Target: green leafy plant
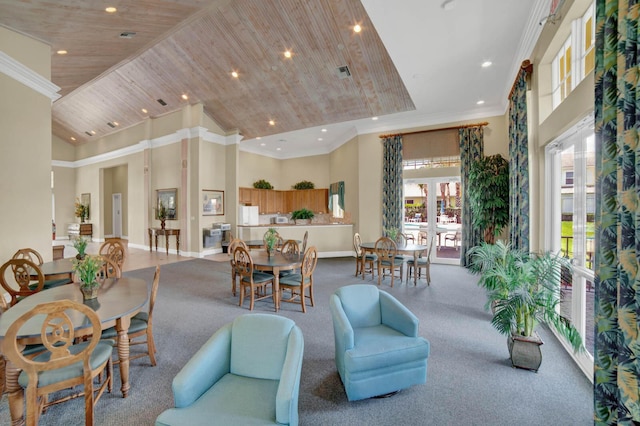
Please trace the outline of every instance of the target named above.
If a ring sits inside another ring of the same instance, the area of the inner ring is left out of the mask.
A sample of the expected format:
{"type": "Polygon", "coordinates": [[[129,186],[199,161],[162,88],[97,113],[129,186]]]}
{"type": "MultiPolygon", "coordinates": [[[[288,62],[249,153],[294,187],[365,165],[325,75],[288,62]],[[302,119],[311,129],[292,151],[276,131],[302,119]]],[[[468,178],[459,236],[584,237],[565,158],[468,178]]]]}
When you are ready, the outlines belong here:
{"type": "Polygon", "coordinates": [[[75,211],[75,216],[81,219],[82,223],[83,222],[89,217],[89,206],[81,203],[81,202],[77,197],[74,205],[75,211]]]}
{"type": "Polygon", "coordinates": [[[314,189],[315,187],[314,183],[309,181],[304,180],[302,181],[301,181],[292,186],[293,189],[299,190],[310,189],[314,189]]]}
{"type": "Polygon", "coordinates": [[[276,229],[274,228],[269,228],[265,234],[263,239],[267,250],[270,253],[274,251],[276,247],[278,240],[278,234],[276,229]]]}
{"type": "Polygon", "coordinates": [[[88,289],[99,287],[100,284],[96,278],[98,274],[103,266],[104,262],[101,256],[97,255],[86,255],[83,260],[76,259],[74,260],[72,269],[78,276],[81,282],[81,287],[88,289]]]}
{"type": "Polygon", "coordinates": [[[399,231],[397,228],[393,227],[389,228],[386,228],[384,229],[385,235],[389,238],[394,241],[397,241],[397,236],[398,238],[399,231]]]}
{"type": "Polygon", "coordinates": [[[167,216],[167,211],[162,201],[159,201],[159,205],[156,211],[158,220],[165,220],[167,216]]]}
{"type": "Polygon", "coordinates": [[[301,219],[312,219],[314,216],[314,212],[308,209],[304,208],[301,208],[303,209],[296,210],[292,212],[291,218],[292,220],[301,219]]]}
{"type": "Polygon", "coordinates": [[[571,264],[559,254],[548,252],[537,254],[515,249],[500,240],[493,244],[484,243],[469,250],[471,262],[471,271],[481,275],[478,284],[487,290],[488,301],[494,308],[492,324],[501,334],[533,337],[536,326],[541,322],[552,326],[570,342],[575,351],[584,350],[581,337],[569,320],[561,315],[556,308],[560,302],[561,279],[563,271],[571,271],[571,264]]]}
{"type": "Polygon", "coordinates": [[[85,257],[86,253],[86,249],[89,241],[81,236],[80,236],[73,241],[73,246],[78,252],[78,258],[81,259],[85,257]]]}
{"type": "Polygon", "coordinates": [[[509,163],[499,154],[478,159],[470,166],[468,188],[470,201],[471,217],[473,226],[483,231],[485,242],[492,244],[509,222],[509,163]]]}
{"type": "Polygon", "coordinates": [[[267,181],[263,179],[261,179],[253,183],[253,187],[257,189],[273,189],[273,186],[267,181]]]}

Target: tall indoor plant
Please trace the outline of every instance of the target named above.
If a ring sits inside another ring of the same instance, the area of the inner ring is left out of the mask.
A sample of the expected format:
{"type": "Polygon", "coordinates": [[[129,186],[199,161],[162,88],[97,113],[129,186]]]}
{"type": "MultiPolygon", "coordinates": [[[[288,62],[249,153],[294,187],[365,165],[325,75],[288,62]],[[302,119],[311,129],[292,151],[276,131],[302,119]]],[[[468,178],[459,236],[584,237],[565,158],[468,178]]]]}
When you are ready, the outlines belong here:
{"type": "Polygon", "coordinates": [[[472,225],[484,232],[484,241],[488,243],[494,243],[496,238],[509,223],[509,163],[499,154],[481,157],[472,164],[469,170],[468,190],[469,194],[472,225]]]}
{"type": "Polygon", "coordinates": [[[515,249],[500,240],[494,244],[482,243],[469,251],[472,272],[481,274],[478,284],[487,290],[488,302],[494,308],[492,324],[499,332],[508,336],[508,345],[513,366],[537,370],[541,362],[541,352],[539,347],[542,343],[535,330],[538,323],[544,323],[552,327],[570,343],[575,351],[584,351],[581,336],[568,319],[562,316],[557,309],[560,302],[561,279],[563,271],[570,271],[571,266],[568,260],[559,255],[548,252],[537,254],[515,249]]]}

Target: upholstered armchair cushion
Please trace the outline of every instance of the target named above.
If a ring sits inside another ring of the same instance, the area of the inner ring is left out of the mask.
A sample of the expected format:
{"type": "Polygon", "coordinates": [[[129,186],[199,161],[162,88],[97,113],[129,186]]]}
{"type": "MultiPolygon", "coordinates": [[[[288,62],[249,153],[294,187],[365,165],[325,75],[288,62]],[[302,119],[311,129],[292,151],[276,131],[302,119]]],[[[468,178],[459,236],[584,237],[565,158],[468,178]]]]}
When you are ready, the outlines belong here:
{"type": "Polygon", "coordinates": [[[336,366],[345,387],[348,399],[352,401],[390,393],[417,384],[426,382],[427,359],[430,352],[430,346],[427,340],[418,336],[418,319],[394,297],[372,285],[352,285],[340,288],[331,296],[330,305],[334,328],[336,366]]]}
{"type": "Polygon", "coordinates": [[[304,343],[301,331],[291,319],[267,314],[251,314],[241,316],[217,331],[189,361],[173,380],[172,388],[174,395],[175,408],[164,411],[156,420],[156,425],[227,425],[231,424],[256,425],[273,424],[298,425],[298,396],[304,343]]]}

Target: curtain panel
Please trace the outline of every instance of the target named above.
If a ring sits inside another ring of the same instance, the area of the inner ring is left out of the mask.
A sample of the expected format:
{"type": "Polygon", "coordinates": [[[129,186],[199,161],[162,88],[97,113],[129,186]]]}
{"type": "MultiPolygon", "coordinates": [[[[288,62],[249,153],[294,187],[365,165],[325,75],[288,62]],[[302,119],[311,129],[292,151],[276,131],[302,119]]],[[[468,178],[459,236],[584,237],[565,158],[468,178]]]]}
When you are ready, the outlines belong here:
{"type": "Polygon", "coordinates": [[[479,244],[483,239],[482,233],[480,229],[474,228],[472,222],[468,190],[469,171],[472,163],[484,156],[483,127],[469,127],[459,129],[460,156],[461,162],[461,188],[462,196],[461,221],[462,225],[461,230],[461,236],[460,259],[462,266],[469,266],[470,262],[468,258],[467,253],[471,248],[479,244]]]}
{"type": "Polygon", "coordinates": [[[620,0],[596,0],[595,116],[596,155],[595,278],[594,419],[596,425],[631,425],[640,423],[639,364],[640,350],[638,316],[639,311],[640,273],[639,257],[640,249],[640,228],[638,198],[640,181],[640,150],[638,140],[640,109],[640,94],[638,90],[640,37],[638,28],[639,6],[636,1],[620,0]]]}
{"type": "Polygon", "coordinates": [[[403,210],[403,199],[402,136],[398,135],[383,139],[383,173],[382,196],[382,224],[383,230],[393,228],[402,229],[403,210]]]}
{"type": "Polygon", "coordinates": [[[526,99],[527,85],[527,73],[526,69],[521,69],[516,79],[512,93],[509,99],[509,177],[510,181],[509,190],[510,234],[509,241],[514,248],[529,251],[530,212],[529,205],[529,157],[527,117],[527,103],[526,99]]]}

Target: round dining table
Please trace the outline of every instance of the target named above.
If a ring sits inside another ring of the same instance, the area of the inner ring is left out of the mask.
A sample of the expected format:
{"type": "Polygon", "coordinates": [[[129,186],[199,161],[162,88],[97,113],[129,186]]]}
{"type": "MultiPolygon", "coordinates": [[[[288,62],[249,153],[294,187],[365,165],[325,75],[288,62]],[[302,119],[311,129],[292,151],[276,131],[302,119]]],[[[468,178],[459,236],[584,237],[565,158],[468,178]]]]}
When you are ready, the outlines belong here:
{"type": "MultiPolygon", "coordinates": [[[[124,277],[120,278],[106,279],[101,284],[97,299],[83,302],[83,297],[78,283],[72,283],[53,288],[40,291],[23,299],[3,313],[0,317],[0,341],[3,339],[10,325],[23,314],[40,303],[64,300],[70,300],[88,305],[97,313],[103,330],[115,326],[118,333],[118,354],[122,396],[126,398],[130,390],[129,375],[129,340],[128,333],[131,317],[138,313],[148,301],[148,288],[145,280],[135,278],[124,277]]],[[[20,424],[24,416],[24,392],[18,382],[20,371],[7,360],[6,367],[6,389],[8,393],[9,406],[12,424],[20,424]]],[[[41,343],[40,336],[40,321],[29,321],[21,328],[19,338],[21,345],[41,343]]],[[[70,317],[76,330],[86,328],[86,318],[82,315],[70,317]]]]}
{"type": "Polygon", "coordinates": [[[68,279],[68,283],[73,281],[73,258],[64,258],[47,262],[46,262],[39,266],[39,268],[42,272],[46,281],[55,280],[68,279]]]}
{"type": "Polygon", "coordinates": [[[276,252],[270,255],[265,251],[251,251],[251,257],[255,269],[271,272],[274,276],[273,291],[276,296],[275,301],[275,307],[276,313],[279,309],[280,303],[279,280],[279,275],[281,271],[288,270],[292,270],[301,267],[303,258],[303,255],[285,254],[278,252],[276,252]]]}
{"type": "MultiPolygon", "coordinates": [[[[406,244],[397,244],[397,252],[404,253],[413,254],[415,263],[417,266],[417,259],[421,253],[428,249],[428,245],[409,243],[406,244]]],[[[366,242],[361,244],[361,248],[366,252],[375,253],[375,242],[366,242]]],[[[417,275],[419,274],[414,274],[414,285],[417,285],[417,275]]],[[[364,255],[362,258],[364,269],[364,255]]],[[[364,279],[364,273],[363,276],[364,279]]]]}

